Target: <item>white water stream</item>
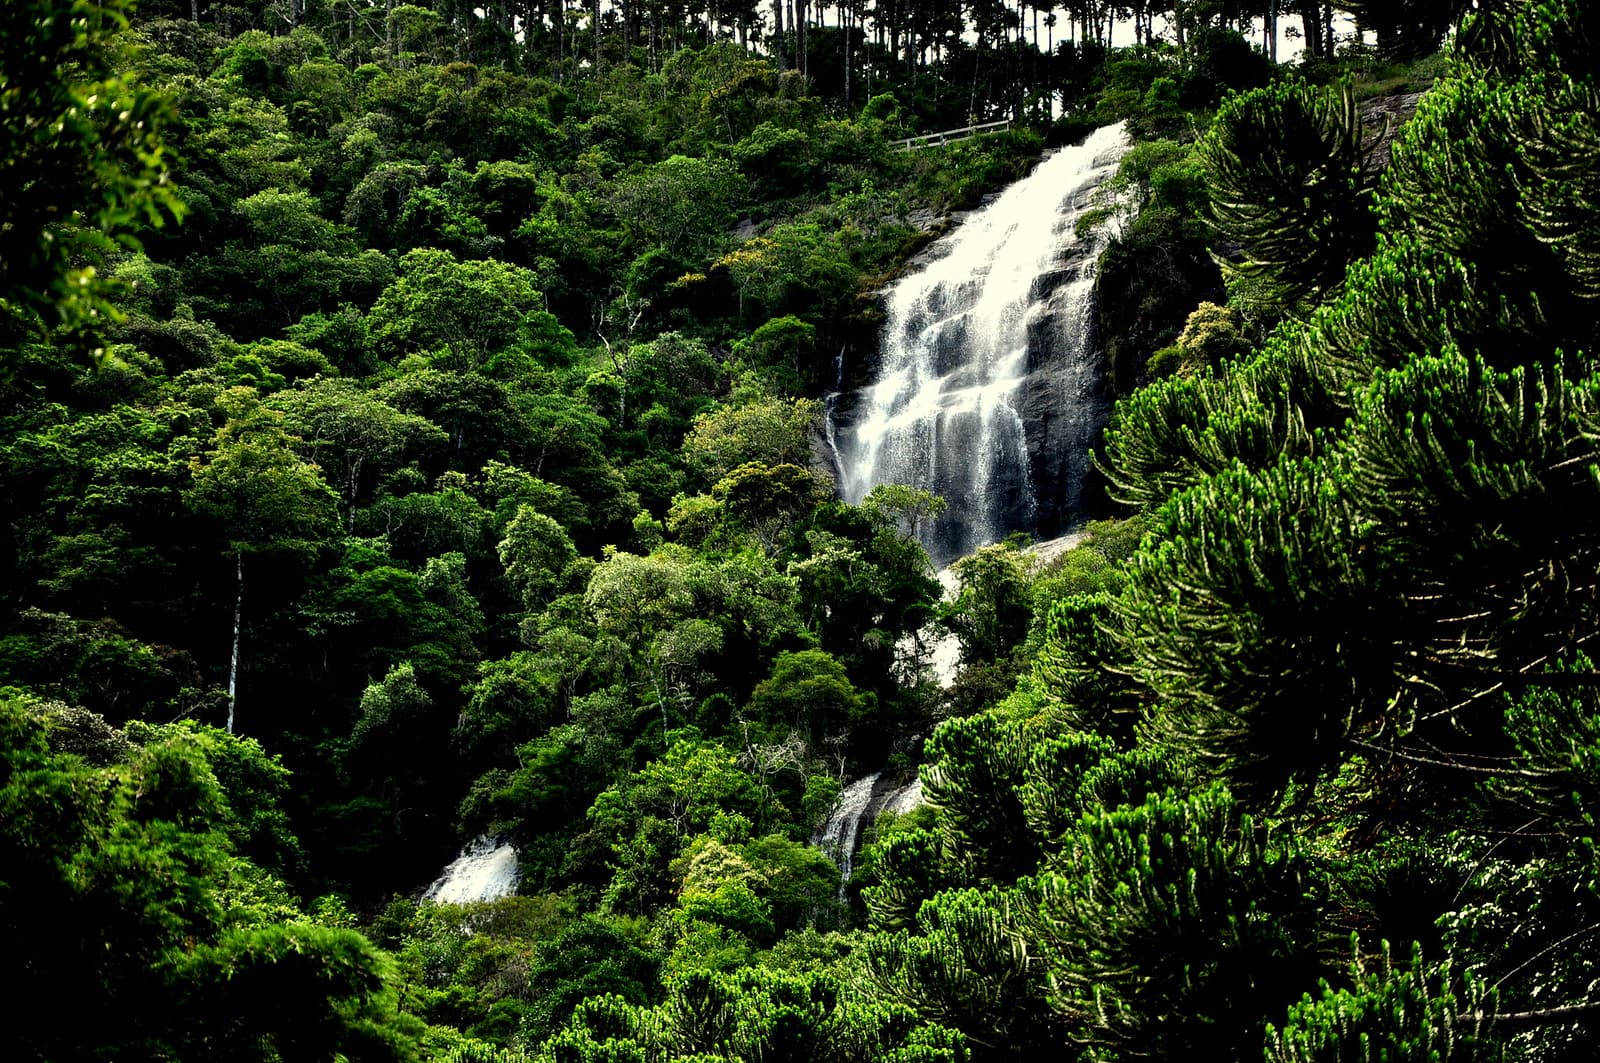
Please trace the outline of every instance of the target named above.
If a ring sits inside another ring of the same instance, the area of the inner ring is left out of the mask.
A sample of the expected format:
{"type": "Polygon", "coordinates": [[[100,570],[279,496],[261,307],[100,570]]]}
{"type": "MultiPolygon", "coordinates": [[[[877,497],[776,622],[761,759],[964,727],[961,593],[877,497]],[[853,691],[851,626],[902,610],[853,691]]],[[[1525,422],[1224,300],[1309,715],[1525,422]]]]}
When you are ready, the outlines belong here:
{"type": "Polygon", "coordinates": [[[1075,223],[1095,202],[1094,193],[1127,149],[1121,125],[1099,129],[1083,143],[1054,153],[932,246],[933,261],[900,279],[887,294],[878,379],[844,406],[847,425],[829,425],[836,446],[841,495],[858,504],[875,485],[897,483],[921,487],[945,497],[949,509],[921,537],[936,565],[943,565],[1015,530],[1034,531],[1043,510],[1057,518],[1075,509],[1089,452],[1105,416],[1098,356],[1093,344],[1093,266],[1103,235],[1078,238],[1075,223]]]}
{"type": "Polygon", "coordinates": [[[828,818],[812,838],[811,844],[820,849],[838,865],[841,873],[839,896],[844,897],[852,875],[854,856],[859,847],[864,827],[882,813],[888,811],[904,814],[915,808],[922,800],[922,790],[920,778],[892,790],[879,785],[883,774],[876,772],[852,781],[843,788],[828,818]]]}
{"type": "Polygon", "coordinates": [[[443,870],[440,876],[424,893],[424,898],[447,904],[464,904],[501,898],[514,892],[518,876],[518,861],[516,848],[488,836],[480,836],[462,850],[460,856],[443,870]]]}
{"type": "Polygon", "coordinates": [[[881,773],[874,773],[853,781],[842,790],[829,817],[813,837],[812,844],[819,848],[839,866],[841,873],[840,892],[842,896],[851,876],[854,855],[859,842],[863,820],[881,773]]]}
{"type": "MultiPolygon", "coordinates": [[[[945,515],[918,531],[950,598],[958,584],[948,564],[1015,531],[1053,531],[1074,522],[1089,455],[1106,415],[1093,317],[1094,266],[1105,239],[1105,227],[1080,239],[1075,227],[1129,146],[1123,128],[1100,128],[1079,145],[1056,152],[933,245],[927,265],[901,278],[887,293],[877,381],[860,393],[829,395],[826,437],[834,451],[842,497],[857,504],[878,484],[898,483],[924,488],[945,498],[945,515]]],[[[813,841],[841,867],[843,896],[864,825],[881,810],[908,811],[921,801],[920,779],[891,792],[879,787],[880,772],[850,782],[813,841]]],[[[928,630],[906,644],[929,647],[930,665],[942,685],[949,686],[960,665],[957,639],[928,630]]],[[[1046,559],[1075,543],[1076,535],[1033,548],[1046,559]]]]}

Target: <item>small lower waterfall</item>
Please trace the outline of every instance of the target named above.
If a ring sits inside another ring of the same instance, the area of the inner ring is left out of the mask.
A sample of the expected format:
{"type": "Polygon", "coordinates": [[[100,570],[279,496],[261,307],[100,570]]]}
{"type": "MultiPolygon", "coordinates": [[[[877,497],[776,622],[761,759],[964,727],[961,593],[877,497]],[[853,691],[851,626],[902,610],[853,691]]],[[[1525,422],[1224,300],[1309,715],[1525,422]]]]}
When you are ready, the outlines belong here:
{"type": "Polygon", "coordinates": [[[859,846],[863,828],[883,812],[890,811],[903,814],[915,808],[923,800],[920,778],[897,788],[881,786],[882,772],[876,772],[855,780],[842,789],[829,816],[812,838],[811,844],[820,849],[839,866],[841,874],[839,897],[843,898],[851,878],[854,856],[859,846]]]}
{"type": "Polygon", "coordinates": [[[1059,150],[932,246],[932,260],[888,290],[877,381],[858,393],[838,396],[829,406],[841,422],[831,426],[842,496],[857,503],[876,485],[901,482],[944,496],[949,509],[923,533],[923,542],[937,567],[1017,530],[1054,534],[1076,515],[1091,448],[1107,414],[1093,332],[1094,267],[1104,236],[1077,236],[1076,222],[1094,203],[1094,194],[1128,148],[1121,125],[1099,129],[1080,145],[1059,150]]]}
{"type": "MultiPolygon", "coordinates": [[[[960,671],[961,646],[959,638],[953,632],[943,631],[931,623],[919,634],[928,646],[928,664],[940,688],[950,688],[960,671]]],[[[954,601],[959,591],[959,583],[953,568],[948,565],[938,570],[936,576],[943,590],[941,599],[945,602],[954,601]]]]}
{"type": "Polygon", "coordinates": [[[839,866],[841,874],[840,896],[844,893],[851,876],[854,854],[858,845],[863,822],[881,773],[874,773],[852,782],[842,789],[828,818],[813,837],[812,844],[819,848],[839,866]]]}
{"type": "Polygon", "coordinates": [[[443,870],[440,876],[424,893],[424,898],[447,904],[463,904],[497,899],[511,894],[516,887],[518,875],[518,857],[515,847],[488,836],[480,836],[462,850],[460,856],[443,870]]]}

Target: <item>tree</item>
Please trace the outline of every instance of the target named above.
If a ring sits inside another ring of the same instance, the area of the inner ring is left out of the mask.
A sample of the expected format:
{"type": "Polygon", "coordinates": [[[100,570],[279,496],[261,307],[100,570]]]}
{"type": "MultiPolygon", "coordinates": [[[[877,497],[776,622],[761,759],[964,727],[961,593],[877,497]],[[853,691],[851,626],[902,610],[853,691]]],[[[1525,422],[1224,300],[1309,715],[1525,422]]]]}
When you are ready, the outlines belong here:
{"type": "Polygon", "coordinates": [[[831,482],[800,465],[788,463],[771,466],[758,462],[747,462],[730,471],[713,486],[712,498],[723,506],[726,520],[735,527],[751,532],[765,551],[771,554],[789,531],[802,518],[828,497],[831,482]]]}
{"type": "Polygon", "coordinates": [[[378,349],[397,356],[418,351],[443,354],[446,366],[457,371],[480,370],[492,375],[515,379],[533,366],[564,367],[576,358],[572,335],[546,310],[533,272],[496,260],[460,261],[446,251],[419,249],[408,252],[400,261],[398,277],[378,298],[369,317],[369,335],[378,349]]]}
{"type": "Polygon", "coordinates": [[[172,113],[168,100],[119,68],[130,3],[123,0],[20,0],[0,9],[0,189],[0,300],[49,323],[72,328],[114,318],[108,279],[98,274],[96,263],[117,246],[137,249],[140,226],[159,226],[184,212],[170,183],[162,132],[172,113]]]}
{"type": "Polygon", "coordinates": [[[378,251],[358,247],[350,230],[321,218],[316,200],[306,191],[268,188],[239,200],[232,209],[242,228],[242,239],[227,242],[220,251],[196,266],[217,296],[217,309],[236,331],[248,336],[287,326],[312,312],[334,312],[342,300],[366,303],[393,278],[389,260],[378,251]]]}
{"type": "MultiPolygon", "coordinates": [[[[1142,935],[1160,938],[1163,965],[1187,951],[1183,893],[1209,911],[1205,881],[1230,862],[1245,880],[1225,890],[1234,900],[1254,894],[1251,848],[1262,842],[1259,882],[1284,873],[1279,900],[1205,931],[1268,931],[1245,951],[1265,960],[1303,954],[1305,909],[1281,903],[1304,888],[1286,832],[1307,832],[1331,853],[1336,923],[1356,928],[1348,967],[1272,975],[1307,991],[1267,1043],[1269,1058],[1496,1058],[1507,1049],[1538,1058],[1591,1051],[1594,964],[1576,944],[1599,927],[1588,830],[1595,761],[1592,666],[1570,655],[1593,636],[1592,446],[1589,428],[1593,358],[1571,354],[1595,328],[1588,256],[1578,248],[1600,221],[1573,159],[1591,157],[1595,126],[1593,10],[1579,4],[1539,1],[1485,5],[1458,37],[1457,66],[1402,135],[1376,197],[1377,246],[1302,323],[1282,326],[1259,354],[1152,387],[1126,404],[1110,437],[1118,489],[1145,506],[1156,523],[1115,598],[1059,610],[1078,632],[1059,672],[1078,697],[1087,658],[1137,682],[1133,739],[1237,784],[1235,803],[1261,808],[1266,830],[1218,825],[1183,828],[1160,794],[1147,801],[1138,831],[1100,833],[1108,854],[1137,853],[1128,874],[1105,874],[1110,905],[1084,915],[1061,939],[1094,954],[1130,899],[1160,897],[1142,935]],[[1199,846],[1167,872],[1159,852],[1181,839],[1210,837],[1235,854],[1219,862],[1199,846]],[[1380,934],[1411,958],[1392,962],[1380,934]],[[1363,821],[1374,833],[1324,827],[1363,821]]],[[[1197,1009],[1162,1001],[1132,1005],[1144,1017],[1115,1032],[1119,993],[1159,991],[1161,980],[1106,974],[1131,956],[1116,946],[1060,985],[1094,986],[1078,1007],[1112,1053],[1123,1043],[1166,1055],[1252,1052],[1259,1004],[1211,998],[1197,1009]],[[1191,1011],[1241,1031],[1239,1048],[1168,1044],[1147,1019],[1191,1011]]],[[[1056,860],[1067,892],[1095,879],[1099,842],[1078,832],[1056,860]]],[[[1192,954],[1223,958],[1236,947],[1211,941],[1192,954]]],[[[1254,977],[1235,970],[1214,985],[1244,985],[1254,977]]],[[[1209,980],[1190,966],[1186,993],[1209,980]]],[[[1211,803],[1216,789],[1182,799],[1211,803]]]]}
{"type": "Polygon", "coordinates": [[[671,866],[696,835],[703,834],[724,817],[736,816],[747,822],[758,821],[763,807],[758,782],[738,766],[738,757],[722,744],[702,741],[677,733],[663,755],[600,794],[588,812],[589,836],[610,854],[605,866],[609,878],[601,902],[608,911],[639,915],[658,907],[670,897],[676,885],[671,866]]]}
{"type": "MultiPolygon", "coordinates": [[[[480,373],[425,368],[409,371],[378,388],[378,399],[406,413],[419,415],[444,429],[449,435],[451,468],[473,473],[488,463],[526,454],[533,440],[528,417],[513,404],[505,386],[480,373]]],[[[539,476],[543,454],[531,470],[539,476]]]]}
{"type": "Polygon", "coordinates": [[[7,870],[0,892],[0,951],[15,1012],[0,1030],[0,1050],[10,1059],[60,1061],[213,1057],[257,1061],[354,1055],[380,1060],[408,1058],[408,1046],[397,1030],[391,997],[385,1006],[387,965],[374,948],[356,932],[314,925],[288,901],[287,914],[267,919],[240,900],[255,885],[287,897],[287,892],[233,852],[229,838],[230,803],[242,817],[252,797],[245,786],[224,787],[210,765],[229,768],[252,760],[250,751],[228,752],[229,738],[202,735],[184,728],[160,729],[113,749],[98,764],[52,747],[64,738],[60,722],[9,699],[0,702],[0,858],[7,870]],[[98,1003],[70,1024],[59,1021],[59,1001],[90,998],[98,1003]]]}
{"type": "Polygon", "coordinates": [[[497,549],[507,579],[513,584],[527,609],[534,610],[558,589],[562,578],[577,554],[567,533],[556,521],[528,505],[521,505],[505,530],[505,535],[497,549]]]}
{"type": "MultiPolygon", "coordinates": [[[[694,839],[674,865],[683,867],[683,879],[673,917],[682,936],[669,962],[676,971],[723,967],[717,954],[743,950],[737,945],[770,944],[776,932],[770,903],[761,894],[761,877],[740,854],[710,835],[694,839]],[[699,937],[708,937],[720,945],[732,941],[737,949],[718,948],[711,957],[696,956],[699,937]]],[[[747,966],[742,963],[725,966],[747,966]]]]}
{"type": "Polygon", "coordinates": [[[957,561],[953,567],[958,589],[956,597],[944,612],[944,622],[960,639],[962,659],[969,666],[985,662],[1005,662],[1025,637],[1033,616],[1029,591],[1035,566],[1031,558],[1013,545],[1002,543],[983,547],[975,553],[957,561]]]}
{"type": "Polygon", "coordinates": [[[337,497],[324,481],[318,468],[294,455],[293,440],[266,411],[255,411],[229,423],[217,432],[215,449],[191,462],[194,483],[186,494],[186,503],[196,512],[221,524],[235,563],[235,594],[232,649],[229,668],[227,731],[233,732],[243,628],[246,558],[277,554],[302,556],[314,552],[323,537],[337,526],[337,497]]]}
{"type": "Polygon", "coordinates": [[[539,1041],[557,1032],[576,1008],[588,999],[621,999],[638,1005],[646,1002],[657,979],[658,961],[609,921],[591,915],[574,922],[545,948],[540,950],[529,972],[529,986],[536,1002],[522,1025],[525,1032],[539,1041]]]}
{"type": "Polygon", "coordinates": [[[689,563],[683,555],[666,549],[645,557],[616,551],[594,570],[583,598],[599,629],[641,650],[648,682],[662,716],[663,738],[670,725],[668,706],[669,687],[674,666],[693,666],[696,650],[712,648],[707,640],[709,633],[694,613],[695,598],[689,563]],[[674,632],[681,632],[684,638],[674,638],[674,632]]]}
{"type": "Polygon", "coordinates": [[[1379,52],[1398,60],[1413,60],[1436,52],[1446,33],[1472,5],[1466,0],[1405,0],[1401,2],[1377,3],[1372,0],[1340,0],[1339,7],[1354,14],[1359,26],[1377,31],[1379,52]]]}
{"type": "Polygon", "coordinates": [[[351,382],[340,380],[318,379],[300,388],[274,396],[270,406],[283,412],[283,428],[300,438],[299,450],[311,461],[330,473],[339,487],[346,510],[346,530],[354,529],[356,503],[363,488],[363,473],[370,477],[392,471],[407,458],[414,460],[428,456],[429,452],[442,450],[448,439],[444,431],[424,417],[399,411],[351,382]]]}
{"type": "Polygon", "coordinates": [[[1469,974],[1464,992],[1452,985],[1449,964],[1427,964],[1417,946],[1405,960],[1394,963],[1386,941],[1381,955],[1370,965],[1358,959],[1352,966],[1350,987],[1335,988],[1324,980],[1319,996],[1308,995],[1290,1007],[1283,1025],[1268,1024],[1265,1056],[1270,1063],[1307,1063],[1334,1058],[1365,1062],[1379,1058],[1401,1063],[1409,1061],[1475,1059],[1481,1047],[1484,1059],[1496,1056],[1493,1046],[1477,1043],[1479,1030],[1465,1020],[1482,1006],[1482,985],[1469,974]]]}
{"type": "Polygon", "coordinates": [[[698,971],[671,982],[665,1001],[653,1009],[641,1009],[616,996],[593,997],[575,1010],[571,1024],[544,1047],[549,1059],[729,1059],[747,1063],[851,1063],[866,1059],[890,1063],[956,1063],[967,1058],[966,1040],[959,1032],[925,1021],[905,1005],[884,1005],[859,999],[839,980],[827,974],[795,974],[755,967],[728,974],[698,971]]]}
{"type": "Polygon", "coordinates": [[[1214,787],[1185,797],[1156,793],[1139,804],[1085,815],[1055,870],[1041,878],[1038,913],[1026,936],[1047,958],[1051,1003],[1070,1025],[1071,1035],[1101,1056],[1137,1051],[1163,1058],[1240,1058],[1259,1051],[1266,1021],[1294,1000],[1316,963],[1315,906],[1304,860],[1241,814],[1226,791],[1214,787]]]}
{"type": "Polygon", "coordinates": [[[1173,345],[1153,353],[1147,369],[1153,378],[1174,373],[1187,376],[1206,368],[1220,367],[1225,360],[1247,353],[1248,345],[1241,331],[1238,312],[1211,302],[1202,302],[1189,316],[1182,331],[1173,345]]]}
{"type": "Polygon", "coordinates": [[[1350,84],[1321,89],[1290,79],[1228,99],[1198,151],[1207,171],[1212,217],[1223,237],[1242,246],[1241,262],[1223,261],[1225,275],[1259,284],[1269,312],[1294,312],[1316,302],[1341,281],[1346,266],[1372,249],[1376,222],[1370,209],[1376,173],[1368,154],[1371,150],[1350,84]]]}
{"type": "Polygon", "coordinates": [[[963,889],[943,891],[919,906],[914,927],[868,937],[863,948],[866,976],[879,995],[946,1027],[961,1031],[973,1043],[977,1059],[1062,1057],[1060,1021],[1049,1013],[1044,998],[1044,980],[1038,959],[1019,943],[1019,923],[1029,905],[1024,897],[1012,891],[963,889]]]}
{"type": "Polygon", "coordinates": [[[436,755],[447,730],[432,696],[419,680],[410,661],[394,666],[380,681],[369,684],[360,699],[360,714],[351,732],[344,760],[345,771],[366,786],[375,788],[394,808],[405,809],[409,795],[426,783],[436,762],[436,755]]]}
{"type": "Polygon", "coordinates": [[[834,733],[851,730],[865,723],[875,704],[875,698],[856,690],[839,661],[820,649],[780,653],[773,664],[770,676],[755,687],[750,700],[750,710],[762,723],[795,729],[816,739],[834,733]]]}
{"type": "Polygon", "coordinates": [[[695,418],[682,446],[685,461],[711,483],[721,480],[746,462],[759,462],[770,466],[809,464],[810,435],[821,418],[821,404],[809,399],[758,398],[749,402],[726,405],[695,418]]]}
{"type": "Polygon", "coordinates": [[[898,686],[896,646],[902,638],[926,627],[943,592],[922,545],[911,535],[918,521],[941,510],[943,501],[927,492],[898,485],[877,488],[860,507],[831,502],[813,510],[792,540],[793,555],[787,568],[798,584],[801,608],[824,649],[846,663],[855,682],[886,697],[898,686]]]}
{"type": "Polygon", "coordinates": [[[720,159],[701,159],[675,155],[639,173],[619,181],[611,198],[616,212],[630,227],[641,244],[659,246],[676,255],[702,256],[725,237],[744,191],[742,178],[730,163],[720,159]]]}
{"type": "Polygon", "coordinates": [[[945,721],[932,733],[925,751],[926,763],[922,775],[927,802],[939,810],[944,860],[960,869],[971,882],[1006,883],[1036,870],[1041,851],[1029,828],[1020,792],[1029,758],[1029,739],[1021,727],[1001,722],[991,713],[945,721]]]}

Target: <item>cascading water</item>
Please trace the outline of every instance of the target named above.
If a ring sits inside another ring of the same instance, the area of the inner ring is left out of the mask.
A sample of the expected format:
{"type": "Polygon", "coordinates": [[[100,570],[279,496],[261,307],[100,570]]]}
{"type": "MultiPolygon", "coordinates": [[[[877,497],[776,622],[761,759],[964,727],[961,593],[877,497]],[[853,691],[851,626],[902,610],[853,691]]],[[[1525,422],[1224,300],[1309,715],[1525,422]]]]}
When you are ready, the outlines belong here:
{"type": "Polygon", "coordinates": [[[904,814],[915,808],[923,800],[920,778],[894,789],[882,784],[882,772],[876,772],[853,781],[842,789],[827,820],[812,838],[812,845],[820,849],[839,866],[841,874],[839,896],[843,898],[851,878],[854,856],[859,844],[864,825],[873,821],[883,812],[888,811],[904,814]]]}
{"type": "Polygon", "coordinates": [[[463,904],[496,899],[509,895],[514,891],[518,876],[518,861],[516,849],[508,843],[502,843],[489,836],[481,836],[463,849],[459,857],[445,868],[439,877],[424,894],[424,898],[447,904],[463,904]]]}
{"type": "Polygon", "coordinates": [[[839,866],[841,874],[840,896],[842,896],[849,882],[853,866],[853,857],[858,844],[864,818],[870,805],[881,773],[874,773],[852,782],[841,791],[828,818],[812,838],[812,844],[823,851],[839,866]]]}
{"type": "Polygon", "coordinates": [[[920,777],[886,795],[879,813],[908,814],[921,804],[924,800],[922,783],[920,777]]]}
{"type": "Polygon", "coordinates": [[[930,248],[931,263],[898,281],[888,293],[878,380],[839,406],[844,424],[834,430],[841,495],[859,503],[874,486],[893,482],[925,488],[947,499],[947,512],[923,531],[923,543],[938,566],[1019,530],[1054,533],[1074,516],[1088,465],[1088,453],[1107,415],[1093,338],[1093,269],[1103,235],[1077,236],[1076,224],[1128,146],[1121,125],[1099,129],[1082,144],[1056,152],[930,248]]]}
{"type": "MultiPolygon", "coordinates": [[[[1094,269],[1105,235],[1078,236],[1077,221],[1094,203],[1094,193],[1128,148],[1121,125],[1098,130],[1081,145],[1057,152],[931,247],[927,266],[899,281],[888,293],[878,380],[860,393],[827,395],[825,438],[835,457],[841,495],[857,504],[878,484],[899,483],[925,488],[947,499],[947,512],[920,533],[937,568],[1018,530],[1055,534],[1076,514],[1091,447],[1107,416],[1093,331],[1094,269]]],[[[880,785],[880,772],[850,782],[812,841],[840,866],[843,897],[863,827],[883,810],[908,812],[923,800],[920,779],[894,790],[880,785]]],[[[933,664],[946,684],[956,671],[958,647],[952,636],[935,647],[933,664]]],[[[949,590],[954,578],[945,567],[940,577],[949,590]]]]}

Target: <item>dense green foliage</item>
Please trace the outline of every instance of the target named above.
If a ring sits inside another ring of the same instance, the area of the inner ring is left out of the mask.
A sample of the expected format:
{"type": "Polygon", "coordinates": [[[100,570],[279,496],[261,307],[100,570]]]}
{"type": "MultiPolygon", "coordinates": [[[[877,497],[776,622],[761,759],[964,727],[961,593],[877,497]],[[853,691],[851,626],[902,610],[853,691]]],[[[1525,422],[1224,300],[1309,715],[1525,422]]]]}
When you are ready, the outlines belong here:
{"type": "Polygon", "coordinates": [[[26,0],[0,14],[0,559],[0,930],[11,1005],[0,1039],[6,1059],[436,1059],[462,1062],[671,1060],[1580,1059],[1594,1055],[1600,716],[1592,657],[1600,592],[1599,430],[1600,22],[1581,0],[1339,5],[1371,21],[1384,57],[1423,56],[1463,16],[1447,53],[1398,75],[1365,51],[1336,57],[1327,4],[1294,5],[1308,56],[1291,78],[1243,39],[1254,5],[948,5],[372,4],[26,0]],[[1091,225],[1118,220],[1098,282],[1115,413],[1097,457],[1119,512],[1049,559],[1010,539],[956,563],[947,599],[911,531],[944,501],[894,484],[844,505],[811,459],[824,394],[874,346],[878,290],[950,212],[1023,172],[1045,143],[1121,119],[1137,141],[1091,225]],[[924,803],[872,825],[849,882],[810,840],[852,775],[922,780],[924,803]],[[415,899],[452,850],[479,833],[517,844],[521,895],[459,907],[415,899]],[[1390,146],[1363,118],[1363,96],[1406,76],[1436,83],[1390,146]],[[925,151],[898,151],[896,138],[1003,115],[1013,130],[925,151]],[[956,641],[959,674],[943,688],[927,667],[930,632],[956,641]],[[1118,18],[1138,43],[1108,48],[1118,18]]]}

